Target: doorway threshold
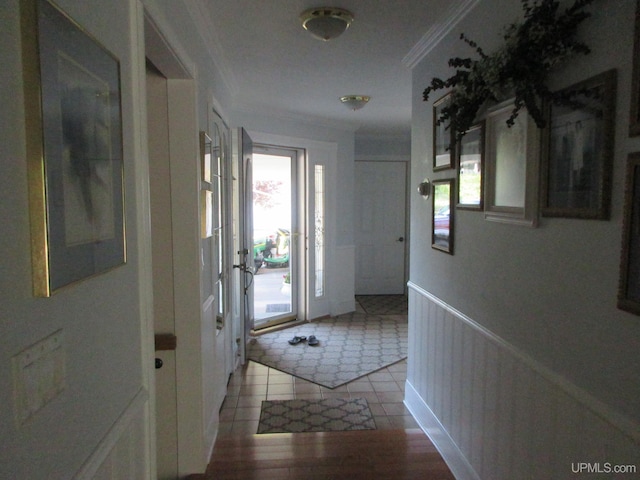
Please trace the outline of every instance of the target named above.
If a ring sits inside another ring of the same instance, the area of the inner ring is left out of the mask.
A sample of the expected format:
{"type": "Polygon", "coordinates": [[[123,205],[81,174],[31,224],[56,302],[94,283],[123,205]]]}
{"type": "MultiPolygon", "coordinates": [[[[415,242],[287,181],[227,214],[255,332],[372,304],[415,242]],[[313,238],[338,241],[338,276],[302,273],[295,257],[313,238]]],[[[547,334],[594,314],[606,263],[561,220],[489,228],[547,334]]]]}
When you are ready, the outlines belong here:
{"type": "Polygon", "coordinates": [[[252,329],[250,333],[251,336],[259,336],[263,334],[269,333],[286,329],[292,327],[308,323],[307,320],[294,320],[284,323],[280,324],[261,328],[257,329],[252,329]]]}

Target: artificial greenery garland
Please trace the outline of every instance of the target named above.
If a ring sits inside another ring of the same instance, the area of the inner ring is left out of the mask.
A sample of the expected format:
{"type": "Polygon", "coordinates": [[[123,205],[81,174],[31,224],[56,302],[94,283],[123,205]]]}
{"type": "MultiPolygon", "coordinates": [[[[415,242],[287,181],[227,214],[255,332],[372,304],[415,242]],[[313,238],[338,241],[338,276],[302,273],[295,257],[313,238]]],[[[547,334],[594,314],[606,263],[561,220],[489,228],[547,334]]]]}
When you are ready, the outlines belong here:
{"type": "Polygon", "coordinates": [[[546,124],[543,106],[546,101],[556,104],[573,104],[575,98],[580,92],[553,93],[546,85],[547,73],[557,65],[579,54],[587,54],[591,51],[586,44],[575,39],[578,25],[591,15],[583,9],[594,0],[575,0],[572,6],[559,14],[559,0],[522,0],[524,19],[521,23],[514,23],[506,27],[503,35],[504,43],[494,54],[488,55],[473,41],[462,34],[461,39],[475,50],[480,58],[476,60],[469,58],[453,58],[448,61],[450,67],[456,68],[456,74],[445,80],[433,78],[429,87],[424,90],[423,99],[427,101],[431,92],[441,89],[451,89],[450,101],[441,109],[437,124],[449,123],[457,140],[474,124],[478,111],[488,102],[497,102],[504,99],[505,91],[514,98],[514,108],[506,124],[512,126],[521,108],[526,108],[538,127],[543,128],[546,124]]]}

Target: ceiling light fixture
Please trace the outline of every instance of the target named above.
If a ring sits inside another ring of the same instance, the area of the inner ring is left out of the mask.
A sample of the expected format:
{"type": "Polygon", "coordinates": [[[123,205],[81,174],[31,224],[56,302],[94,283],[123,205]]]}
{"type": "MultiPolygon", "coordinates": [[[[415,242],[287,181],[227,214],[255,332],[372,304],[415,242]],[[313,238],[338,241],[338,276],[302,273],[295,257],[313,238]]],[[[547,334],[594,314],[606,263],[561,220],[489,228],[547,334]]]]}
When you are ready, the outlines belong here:
{"type": "Polygon", "coordinates": [[[358,110],[365,106],[369,101],[371,97],[363,95],[349,95],[340,97],[340,101],[346,106],[350,109],[354,111],[358,110]]]}
{"type": "Polygon", "coordinates": [[[354,18],[352,13],[344,9],[333,7],[316,7],[304,11],[300,16],[303,28],[310,32],[314,37],[324,41],[328,41],[341,35],[350,25],[354,18]]]}

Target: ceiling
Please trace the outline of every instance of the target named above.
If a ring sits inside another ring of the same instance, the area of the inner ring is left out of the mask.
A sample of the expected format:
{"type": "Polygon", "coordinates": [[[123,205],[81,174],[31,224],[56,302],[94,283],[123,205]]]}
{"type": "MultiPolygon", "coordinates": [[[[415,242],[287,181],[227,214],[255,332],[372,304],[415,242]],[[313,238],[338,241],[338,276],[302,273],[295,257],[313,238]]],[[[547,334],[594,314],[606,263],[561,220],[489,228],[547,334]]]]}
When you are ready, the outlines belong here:
{"type": "Polygon", "coordinates": [[[210,36],[217,44],[217,62],[232,93],[232,107],[241,111],[261,113],[313,124],[351,129],[361,134],[409,135],[411,116],[411,71],[403,60],[433,26],[448,16],[452,0],[343,0],[338,3],[324,3],[312,0],[201,0],[212,25],[210,36]],[[300,26],[299,15],[306,9],[326,5],[344,8],[354,13],[354,21],[349,29],[336,39],[326,42],[315,39],[300,26]],[[363,109],[353,112],[339,102],[339,97],[350,94],[371,95],[371,101],[363,109]]]}

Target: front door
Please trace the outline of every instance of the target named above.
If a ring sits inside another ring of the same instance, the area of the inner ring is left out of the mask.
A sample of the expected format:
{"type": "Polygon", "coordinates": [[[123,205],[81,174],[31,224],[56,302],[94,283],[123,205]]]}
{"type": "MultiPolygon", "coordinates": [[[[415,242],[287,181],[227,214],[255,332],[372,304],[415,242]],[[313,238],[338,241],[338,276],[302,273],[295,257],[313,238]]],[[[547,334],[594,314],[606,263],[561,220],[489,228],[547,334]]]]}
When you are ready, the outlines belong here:
{"type": "Polygon", "coordinates": [[[259,329],[287,322],[297,318],[298,310],[298,295],[301,272],[301,265],[298,245],[300,238],[299,218],[301,210],[298,199],[298,180],[299,162],[297,150],[264,146],[254,148],[252,176],[253,250],[254,267],[253,278],[253,299],[254,329],[259,329]]]}
{"type": "Polygon", "coordinates": [[[235,253],[233,283],[233,313],[234,333],[238,347],[237,356],[243,365],[246,361],[246,346],[250,338],[250,334],[253,327],[253,257],[252,192],[252,169],[253,143],[250,137],[243,128],[238,128],[233,131],[233,233],[233,245],[235,253]]]}
{"type": "Polygon", "coordinates": [[[355,293],[359,295],[399,294],[405,293],[406,182],[406,162],[358,161],[355,168],[355,182],[356,186],[355,199],[356,272],[355,293]]]}

